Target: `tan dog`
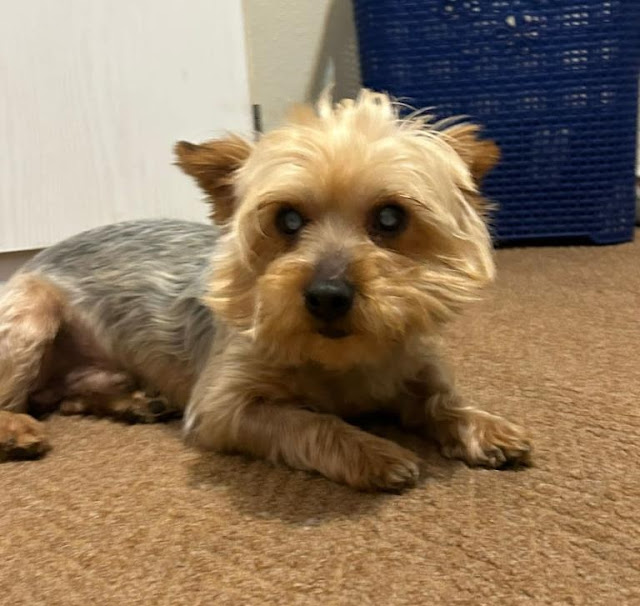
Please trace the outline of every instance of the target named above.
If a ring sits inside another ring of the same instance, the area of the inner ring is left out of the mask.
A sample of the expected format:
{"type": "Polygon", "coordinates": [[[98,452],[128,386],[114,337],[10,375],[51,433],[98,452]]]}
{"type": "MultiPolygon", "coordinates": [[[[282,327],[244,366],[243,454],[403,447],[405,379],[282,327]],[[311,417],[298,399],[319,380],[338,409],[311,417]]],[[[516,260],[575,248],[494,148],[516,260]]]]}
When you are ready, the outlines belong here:
{"type": "Polygon", "coordinates": [[[195,178],[210,199],[215,228],[177,221],[144,221],[99,228],[46,250],[11,281],[0,302],[0,406],[9,412],[0,413],[0,450],[7,457],[40,455],[47,447],[42,425],[24,413],[31,406],[147,420],[185,409],[185,434],[202,448],[247,453],[322,474],[360,489],[398,489],[414,484],[418,476],[417,455],[392,442],[357,429],[342,418],[379,410],[395,413],[404,426],[437,440],[444,455],[491,467],[529,462],[530,444],[522,430],[504,419],[466,405],[456,392],[438,353],[439,328],[494,276],[492,248],[484,218],[486,207],[477,187],[499,157],[494,143],[477,139],[475,125],[430,122],[426,117],[399,118],[397,106],[386,96],[363,90],[358,99],[333,105],[329,98],[321,99],[315,112],[308,108],[296,111],[289,123],[254,144],[237,137],[194,145],[183,141],[175,147],[180,167],[195,178]]]}

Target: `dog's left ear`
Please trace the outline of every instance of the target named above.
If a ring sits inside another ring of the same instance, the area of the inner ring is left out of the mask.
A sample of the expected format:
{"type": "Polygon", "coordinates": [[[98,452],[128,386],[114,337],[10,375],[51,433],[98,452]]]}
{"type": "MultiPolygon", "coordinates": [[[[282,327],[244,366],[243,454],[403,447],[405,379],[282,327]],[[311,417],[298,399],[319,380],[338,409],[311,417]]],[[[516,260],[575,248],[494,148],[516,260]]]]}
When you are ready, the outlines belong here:
{"type": "Polygon", "coordinates": [[[500,149],[494,141],[480,139],[478,136],[480,129],[479,125],[462,123],[451,126],[446,130],[447,140],[467,165],[476,184],[480,186],[485,176],[493,169],[500,159],[500,149]]]}
{"type": "Polygon", "coordinates": [[[198,145],[183,141],[176,143],[174,149],[177,159],[177,163],[184,172],[194,178],[200,187],[207,195],[211,203],[211,217],[217,224],[222,224],[228,221],[234,213],[236,205],[234,186],[234,180],[236,172],[245,162],[252,150],[251,144],[240,137],[233,135],[225,139],[213,140],[198,145]]]}

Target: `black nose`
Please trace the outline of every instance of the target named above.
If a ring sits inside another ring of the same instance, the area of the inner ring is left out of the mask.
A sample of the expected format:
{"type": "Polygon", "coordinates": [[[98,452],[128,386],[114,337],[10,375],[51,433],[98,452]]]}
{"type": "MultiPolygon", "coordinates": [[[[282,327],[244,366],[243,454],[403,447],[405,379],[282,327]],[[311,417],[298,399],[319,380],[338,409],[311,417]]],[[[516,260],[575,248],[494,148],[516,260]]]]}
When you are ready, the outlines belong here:
{"type": "Polygon", "coordinates": [[[354,295],[354,287],[348,282],[341,279],[317,279],[312,281],[306,289],[304,294],[306,306],[309,312],[317,318],[326,321],[331,321],[343,317],[352,307],[354,295]]]}

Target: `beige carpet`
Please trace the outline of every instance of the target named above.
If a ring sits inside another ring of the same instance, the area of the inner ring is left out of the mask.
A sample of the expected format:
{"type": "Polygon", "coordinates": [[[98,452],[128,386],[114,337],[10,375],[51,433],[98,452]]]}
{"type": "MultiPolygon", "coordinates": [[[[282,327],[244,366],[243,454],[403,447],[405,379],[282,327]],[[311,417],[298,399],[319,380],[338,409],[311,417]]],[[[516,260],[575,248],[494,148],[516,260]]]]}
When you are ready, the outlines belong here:
{"type": "Polygon", "coordinates": [[[200,456],[180,445],[177,426],[124,426],[105,420],[54,417],[48,421],[55,448],[44,461],[0,465],[0,604],[58,605],[203,604],[443,605],[470,604],[640,604],[640,243],[604,248],[537,248],[504,250],[499,253],[500,280],[486,301],[468,312],[452,329],[451,354],[458,364],[461,387],[478,404],[524,422],[535,435],[537,468],[522,472],[470,470],[460,463],[444,462],[431,448],[406,439],[423,453],[425,480],[419,488],[400,496],[359,494],[316,477],[234,457],[200,456]]]}

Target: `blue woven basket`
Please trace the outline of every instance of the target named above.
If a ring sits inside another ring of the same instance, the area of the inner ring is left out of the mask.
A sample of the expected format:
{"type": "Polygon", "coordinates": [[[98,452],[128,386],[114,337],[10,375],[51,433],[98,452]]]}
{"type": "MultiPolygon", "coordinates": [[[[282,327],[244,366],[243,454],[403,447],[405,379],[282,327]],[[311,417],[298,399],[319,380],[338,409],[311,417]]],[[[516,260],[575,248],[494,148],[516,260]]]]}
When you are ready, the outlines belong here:
{"type": "Polygon", "coordinates": [[[504,157],[499,167],[486,181],[485,192],[501,207],[494,218],[495,238],[500,242],[547,238],[586,238],[599,244],[632,240],[634,225],[634,182],[640,46],[640,0],[354,0],[364,86],[386,91],[417,107],[433,106],[440,116],[464,114],[486,126],[486,135],[499,143],[504,157]]]}

